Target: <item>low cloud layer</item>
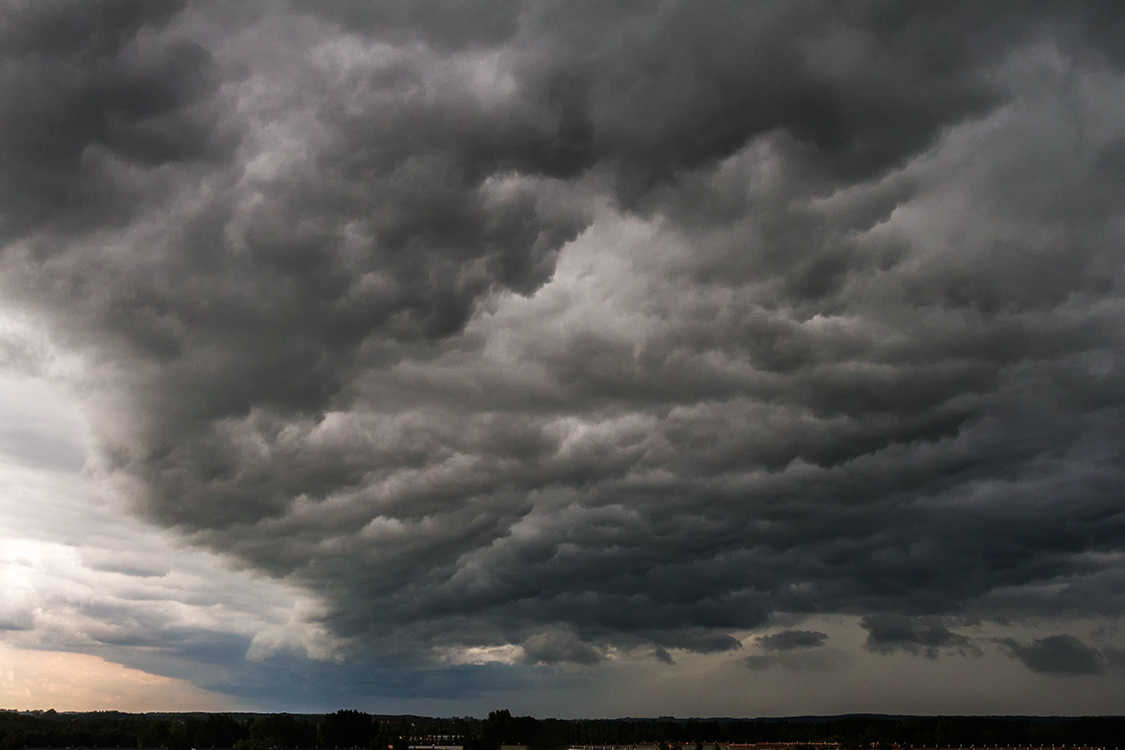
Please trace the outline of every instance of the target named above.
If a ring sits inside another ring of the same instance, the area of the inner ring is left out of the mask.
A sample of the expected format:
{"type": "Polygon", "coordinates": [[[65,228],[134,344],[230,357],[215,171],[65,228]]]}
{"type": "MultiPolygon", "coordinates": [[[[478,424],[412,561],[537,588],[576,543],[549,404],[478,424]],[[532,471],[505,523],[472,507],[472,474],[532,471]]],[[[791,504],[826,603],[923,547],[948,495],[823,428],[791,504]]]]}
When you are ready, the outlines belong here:
{"type": "Polygon", "coordinates": [[[938,622],[933,622],[929,617],[918,620],[893,614],[866,615],[859,624],[868,632],[865,647],[871,652],[886,654],[899,650],[933,659],[943,652],[950,652],[965,655],[981,655],[981,650],[967,636],[953,631],[938,622]]]}
{"type": "MultiPolygon", "coordinates": [[[[993,9],[967,4],[668,3],[638,7],[560,4],[41,3],[7,5],[0,13],[0,149],[0,284],[5,302],[83,364],[70,379],[91,410],[92,471],[118,483],[142,518],[247,567],[307,588],[325,601],[324,626],[342,650],[391,664],[426,665],[443,653],[514,646],[525,665],[595,665],[617,654],[738,653],[742,634],[787,617],[837,613],[862,617],[870,651],[934,656],[978,650],[956,623],[1124,614],[1123,402],[1125,123],[1124,19],[1115,6],[1084,4],[993,9]]],[[[1006,649],[1040,673],[1082,651],[1050,638],[1006,649]]],[[[772,655],[821,645],[823,632],[792,630],[756,642],[772,655]]],[[[0,338],[0,355],[15,368],[32,354],[0,338]]]]}
{"type": "Polygon", "coordinates": [[[847,654],[839,649],[825,647],[830,635],[820,631],[798,630],[784,630],[776,633],[755,637],[754,642],[760,652],[747,655],[742,661],[743,665],[754,671],[766,670],[779,666],[791,672],[797,671],[828,672],[836,671],[846,666],[849,661],[847,654]]]}
{"type": "Polygon", "coordinates": [[[1088,645],[1074,635],[1060,634],[1034,640],[1030,643],[1022,643],[1014,639],[1004,639],[1000,644],[1033,672],[1051,675],[1096,675],[1104,673],[1110,668],[1120,669],[1125,668],[1120,649],[1110,648],[1100,650],[1088,645]]]}
{"type": "Polygon", "coordinates": [[[824,645],[828,638],[828,634],[818,631],[796,630],[788,630],[756,638],[757,645],[763,650],[777,652],[816,648],[824,645]]]}

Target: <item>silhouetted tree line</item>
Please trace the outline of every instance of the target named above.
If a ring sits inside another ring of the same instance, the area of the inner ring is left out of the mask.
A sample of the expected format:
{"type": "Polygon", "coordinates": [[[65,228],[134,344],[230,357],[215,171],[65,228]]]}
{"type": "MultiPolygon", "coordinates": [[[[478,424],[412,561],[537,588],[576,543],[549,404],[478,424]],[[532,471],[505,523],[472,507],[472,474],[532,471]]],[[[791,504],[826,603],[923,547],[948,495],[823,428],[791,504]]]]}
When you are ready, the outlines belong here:
{"type": "Polygon", "coordinates": [[[673,750],[678,746],[683,750],[706,750],[715,743],[791,742],[795,743],[834,742],[853,748],[897,744],[909,747],[1008,745],[1103,745],[1125,749],[1125,717],[1037,718],[848,716],[835,718],[804,718],[769,720],[584,720],[567,722],[569,743],[579,745],[606,744],[665,743],[673,750]]]}
{"type": "Polygon", "coordinates": [[[732,720],[625,719],[617,720],[560,720],[511,715],[508,710],[491,711],[487,719],[372,715],[352,709],[321,715],[271,714],[130,714],[115,712],[72,713],[0,711],[0,750],[22,750],[26,748],[166,748],[173,750],[232,748],[239,750],[284,750],[288,748],[358,748],[362,750],[404,750],[411,744],[463,744],[466,750],[496,750],[502,745],[526,745],[532,750],[552,750],[566,746],[656,743],[664,750],[712,750],[716,743],[786,742],[801,743],[836,741],[848,749],[886,748],[895,743],[907,747],[1085,745],[1125,748],[1125,717],[1037,718],[848,716],[828,719],[732,720]]]}

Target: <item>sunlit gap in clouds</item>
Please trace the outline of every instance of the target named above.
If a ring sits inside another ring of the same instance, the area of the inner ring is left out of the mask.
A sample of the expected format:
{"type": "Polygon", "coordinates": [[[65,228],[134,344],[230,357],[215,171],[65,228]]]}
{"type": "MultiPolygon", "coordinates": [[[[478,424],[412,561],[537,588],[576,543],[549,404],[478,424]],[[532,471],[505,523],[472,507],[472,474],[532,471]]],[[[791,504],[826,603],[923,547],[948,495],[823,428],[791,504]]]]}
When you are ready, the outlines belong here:
{"type": "Polygon", "coordinates": [[[0,368],[0,706],[25,708],[153,710],[228,709],[241,705],[235,698],[198,687],[223,682],[228,692],[237,692],[239,662],[266,663],[279,651],[314,659],[333,659],[336,645],[317,622],[321,608],[309,593],[233,566],[216,554],[185,546],[168,532],[158,531],[129,515],[113,484],[84,468],[88,437],[81,404],[72,391],[76,371],[61,372],[40,339],[38,352],[26,344],[35,340],[27,327],[7,326],[0,350],[8,356],[0,368]]]}

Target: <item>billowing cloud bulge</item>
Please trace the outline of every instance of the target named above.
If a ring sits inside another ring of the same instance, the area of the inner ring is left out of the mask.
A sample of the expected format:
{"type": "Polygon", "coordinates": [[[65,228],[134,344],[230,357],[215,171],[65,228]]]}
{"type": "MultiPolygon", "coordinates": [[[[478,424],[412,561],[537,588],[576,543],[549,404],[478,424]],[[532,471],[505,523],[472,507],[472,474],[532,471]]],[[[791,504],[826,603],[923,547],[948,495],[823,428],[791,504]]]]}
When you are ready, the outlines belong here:
{"type": "Polygon", "coordinates": [[[68,3],[7,3],[0,12],[0,280],[6,305],[42,322],[58,345],[82,356],[99,468],[126,482],[140,515],[243,564],[302,585],[326,599],[330,631],[361,653],[407,657],[513,644],[528,662],[593,664],[618,650],[723,652],[779,614],[841,613],[867,617],[876,647],[966,651],[956,623],[1052,616],[1118,616],[1125,607],[1125,361],[1125,211],[1125,22],[1117,6],[848,3],[68,3]]]}

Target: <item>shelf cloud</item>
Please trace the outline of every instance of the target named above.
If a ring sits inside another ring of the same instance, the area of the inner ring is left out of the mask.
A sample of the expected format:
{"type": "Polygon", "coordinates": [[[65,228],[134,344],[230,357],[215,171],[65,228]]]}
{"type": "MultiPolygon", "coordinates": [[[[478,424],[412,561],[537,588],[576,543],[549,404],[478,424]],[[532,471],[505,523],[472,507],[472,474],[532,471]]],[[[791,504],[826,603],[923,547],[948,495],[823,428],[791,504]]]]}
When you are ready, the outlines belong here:
{"type": "MultiPolygon", "coordinates": [[[[243,567],[300,586],[324,600],[323,626],[348,654],[427,669],[449,651],[517,646],[513,671],[566,663],[594,669],[621,654],[739,654],[746,633],[820,614],[861,618],[869,652],[972,656],[990,641],[963,634],[965,627],[1061,617],[1117,619],[1125,609],[1125,376],[1122,248],[1125,244],[1125,16],[1112,4],[985,6],[972,3],[315,3],[39,2],[7,4],[0,12],[0,282],[5,301],[83,363],[75,379],[92,415],[89,471],[121,483],[139,517],[243,567]]],[[[1102,672],[1111,658],[1070,635],[1003,644],[1002,651],[1043,675],[1102,672]]],[[[756,640],[769,655],[816,649],[830,640],[823,631],[791,628],[756,640]]],[[[0,339],[2,361],[30,362],[21,342],[0,339]]],[[[19,616],[0,614],[0,627],[21,628],[19,616]]]]}

